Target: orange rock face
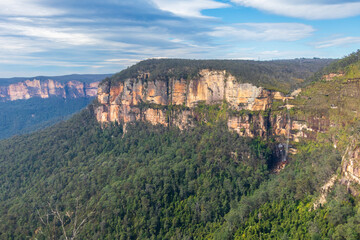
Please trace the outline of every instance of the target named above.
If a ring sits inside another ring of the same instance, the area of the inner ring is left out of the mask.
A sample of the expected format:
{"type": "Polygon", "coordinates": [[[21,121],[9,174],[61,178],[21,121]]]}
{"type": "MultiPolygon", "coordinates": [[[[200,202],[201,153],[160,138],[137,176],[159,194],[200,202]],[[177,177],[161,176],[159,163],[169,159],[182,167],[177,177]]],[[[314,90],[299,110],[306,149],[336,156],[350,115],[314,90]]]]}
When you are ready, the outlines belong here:
{"type": "Polygon", "coordinates": [[[295,135],[291,133],[291,138],[295,140],[299,138],[303,134],[302,130],[310,130],[296,123],[289,123],[286,116],[278,116],[265,118],[260,112],[270,108],[273,100],[281,100],[285,101],[287,97],[279,92],[273,92],[253,85],[248,83],[240,83],[232,76],[224,71],[212,71],[205,69],[199,72],[199,77],[190,80],[176,79],[148,81],[148,75],[140,75],[136,78],[132,79],[126,79],[110,86],[110,82],[105,82],[98,87],[98,101],[101,105],[96,108],[96,116],[99,123],[118,122],[128,123],[136,120],[147,121],[154,125],[159,124],[166,126],[173,125],[183,129],[194,124],[197,115],[193,111],[197,104],[201,102],[208,104],[216,104],[227,102],[229,107],[238,111],[243,109],[256,112],[252,114],[246,114],[242,116],[227,116],[228,122],[228,128],[235,131],[243,136],[261,136],[265,137],[271,130],[273,134],[281,136],[287,136],[292,127],[299,128],[295,135]],[[181,111],[171,110],[173,105],[180,106],[181,111]]]}
{"type": "Polygon", "coordinates": [[[166,114],[161,110],[148,108],[144,113],[144,120],[149,122],[154,125],[160,124],[163,125],[167,126],[168,124],[166,114]]]}
{"type": "Polygon", "coordinates": [[[341,77],[344,76],[344,73],[329,73],[331,74],[324,75],[323,78],[324,79],[327,81],[331,81],[335,78],[337,77],[341,77]]]}
{"type": "Polygon", "coordinates": [[[224,71],[212,71],[204,69],[199,74],[201,77],[187,81],[182,79],[171,79],[167,82],[162,80],[146,81],[142,75],[135,79],[127,79],[114,86],[102,86],[98,91],[98,101],[102,104],[122,104],[130,106],[135,106],[141,103],[153,104],[166,106],[167,105],[182,105],[191,108],[195,106],[200,102],[204,102],[208,104],[220,103],[224,101],[228,102],[235,110],[245,109],[257,111],[261,110],[265,110],[271,105],[271,92],[262,88],[246,83],[238,83],[234,77],[224,71]]]}
{"type": "Polygon", "coordinates": [[[95,82],[90,84],[86,84],[78,81],[71,81],[65,84],[49,79],[50,80],[42,81],[34,79],[32,80],[27,80],[23,82],[15,83],[8,86],[4,86],[0,88],[0,101],[11,101],[23,99],[29,99],[33,97],[48,98],[54,96],[66,98],[89,97],[93,97],[97,95],[97,87],[100,82],[95,82]]]}
{"type": "Polygon", "coordinates": [[[349,146],[349,150],[347,155],[343,162],[342,167],[342,172],[344,173],[345,177],[352,181],[357,182],[355,183],[360,184],[360,147],[357,147],[353,148],[353,146],[349,146]]]}
{"type": "Polygon", "coordinates": [[[172,81],[172,84],[171,101],[173,105],[182,105],[186,100],[187,87],[187,83],[185,80],[181,79],[180,80],[176,80],[172,81]]]}

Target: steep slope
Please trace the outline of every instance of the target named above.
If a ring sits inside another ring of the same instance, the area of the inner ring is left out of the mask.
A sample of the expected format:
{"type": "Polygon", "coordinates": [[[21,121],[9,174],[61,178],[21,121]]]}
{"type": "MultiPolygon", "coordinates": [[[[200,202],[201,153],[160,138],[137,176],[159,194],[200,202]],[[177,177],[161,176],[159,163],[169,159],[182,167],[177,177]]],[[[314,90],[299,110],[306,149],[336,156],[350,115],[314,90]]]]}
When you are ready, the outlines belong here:
{"type": "Polygon", "coordinates": [[[90,103],[97,93],[97,86],[100,81],[109,76],[109,74],[102,74],[100,75],[73,75],[53,77],[18,78],[4,79],[0,79],[0,139],[10,137],[16,134],[21,134],[26,133],[49,126],[57,122],[65,119],[86,106],[90,103]]]}
{"type": "Polygon", "coordinates": [[[17,135],[29,133],[52,125],[60,121],[70,118],[74,113],[78,112],[92,102],[95,98],[86,98],[66,99],[53,97],[48,99],[32,98],[25,100],[20,100],[4,102],[0,102],[0,139],[8,138],[17,135]]]}
{"type": "Polygon", "coordinates": [[[100,81],[105,78],[111,76],[110,74],[101,74],[97,75],[93,75],[72,75],[53,77],[43,77],[43,76],[31,78],[12,78],[6,79],[4,78],[0,79],[0,102],[11,101],[34,98],[34,97],[45,98],[55,97],[68,98],[94,97],[97,93],[97,87],[100,81]]]}
{"type": "Polygon", "coordinates": [[[360,87],[359,83],[360,75],[360,50],[326,67],[317,77],[318,81],[304,88],[297,98],[288,101],[293,107],[290,111],[291,118],[303,123],[308,127],[305,133],[307,137],[302,139],[300,143],[293,143],[299,152],[292,157],[288,166],[270,181],[260,186],[254,194],[241,200],[238,207],[232,209],[225,217],[226,221],[212,236],[220,238],[253,239],[265,238],[314,239],[359,239],[360,233],[359,195],[360,191],[359,178],[359,163],[360,121],[359,117],[360,105],[359,99],[360,87]]]}
{"type": "Polygon", "coordinates": [[[359,166],[360,162],[358,145],[360,139],[358,134],[358,130],[360,114],[360,50],[345,58],[332,64],[324,70],[326,74],[317,82],[304,89],[299,97],[292,102],[296,107],[293,112],[294,118],[305,120],[310,119],[324,120],[322,121],[317,121],[314,125],[318,124],[318,128],[322,128],[325,130],[323,136],[329,140],[335,148],[339,149],[343,154],[343,170],[342,174],[347,178],[359,184],[360,171],[359,166]]]}
{"type": "Polygon", "coordinates": [[[0,222],[0,239],[23,239],[28,238],[47,239],[53,235],[57,237],[62,235],[61,224],[50,211],[58,211],[66,223],[65,227],[70,237],[73,233],[74,219],[77,213],[79,221],[89,217],[77,238],[81,239],[164,238],[195,236],[203,237],[229,210],[233,202],[250,193],[268,176],[266,148],[265,144],[240,137],[228,131],[225,124],[212,127],[203,126],[187,131],[157,127],[142,123],[128,126],[125,136],[120,125],[101,129],[95,118],[91,109],[87,109],[67,122],[28,136],[18,137],[0,142],[0,222]],[[46,214],[51,218],[46,222],[46,214]],[[80,207],[76,208],[77,199],[80,207]]]}
{"type": "MultiPolygon", "coordinates": [[[[284,101],[292,97],[285,97],[284,93],[263,87],[276,82],[271,89],[277,86],[285,87],[289,90],[299,85],[313,70],[317,70],[331,60],[301,60],[275,61],[267,62],[220,60],[209,61],[195,60],[162,59],[160,60],[146,60],[105,80],[100,84],[98,92],[98,106],[96,110],[97,120],[102,123],[115,122],[129,123],[138,120],[148,121],[154,124],[161,124],[167,126],[176,126],[182,129],[192,126],[199,120],[211,121],[211,119],[202,119],[201,105],[214,105],[223,110],[229,127],[244,136],[251,136],[286,135],[289,128],[299,132],[298,136],[302,135],[303,126],[295,122],[291,127],[284,112],[275,115],[269,114],[274,102],[284,101]],[[302,81],[298,79],[303,76],[302,81]]],[[[295,134],[292,138],[296,139],[295,134]]]]}

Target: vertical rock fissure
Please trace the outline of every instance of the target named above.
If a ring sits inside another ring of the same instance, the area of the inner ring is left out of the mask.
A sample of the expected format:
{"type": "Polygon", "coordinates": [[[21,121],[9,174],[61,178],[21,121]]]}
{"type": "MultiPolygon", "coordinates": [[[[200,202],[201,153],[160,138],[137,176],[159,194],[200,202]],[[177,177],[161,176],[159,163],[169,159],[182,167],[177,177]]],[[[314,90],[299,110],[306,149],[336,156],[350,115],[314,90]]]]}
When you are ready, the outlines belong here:
{"type": "Polygon", "coordinates": [[[286,103],[287,119],[287,130],[286,137],[285,152],[283,161],[284,163],[287,159],[289,146],[290,133],[291,127],[291,123],[290,114],[288,106],[288,100],[286,97],[286,103]]]}
{"type": "Polygon", "coordinates": [[[171,90],[171,96],[170,93],[170,87],[172,88],[171,84],[170,85],[171,78],[168,78],[167,76],[166,83],[166,89],[168,98],[170,98],[167,102],[168,106],[167,113],[167,125],[169,129],[170,127],[170,123],[172,112],[172,89],[171,90]],[[170,101],[170,105],[169,103],[170,101]]]}

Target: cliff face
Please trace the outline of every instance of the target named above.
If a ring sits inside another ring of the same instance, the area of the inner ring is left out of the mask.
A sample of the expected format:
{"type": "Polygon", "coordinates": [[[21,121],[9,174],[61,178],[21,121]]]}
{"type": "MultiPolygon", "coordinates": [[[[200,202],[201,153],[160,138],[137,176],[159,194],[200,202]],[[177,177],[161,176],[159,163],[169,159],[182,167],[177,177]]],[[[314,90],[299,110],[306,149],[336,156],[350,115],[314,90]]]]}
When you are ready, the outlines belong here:
{"type": "Polygon", "coordinates": [[[26,80],[26,81],[8,85],[9,86],[0,86],[0,101],[12,101],[22,99],[28,99],[33,97],[48,98],[53,96],[65,98],[92,97],[96,96],[97,92],[97,87],[100,82],[95,82],[88,84],[78,81],[70,81],[66,83],[61,83],[50,79],[45,81],[35,80],[26,80]]]}
{"type": "Polygon", "coordinates": [[[287,114],[269,115],[263,114],[270,109],[274,100],[287,100],[282,93],[268,90],[248,83],[240,83],[231,75],[223,71],[211,71],[206,69],[199,71],[199,76],[190,80],[176,79],[147,81],[149,74],[141,74],[136,78],[130,78],[110,86],[110,82],[105,82],[98,87],[98,105],[95,111],[97,120],[101,123],[118,122],[147,121],[153,124],[161,124],[165,126],[174,125],[182,129],[195,124],[199,117],[195,107],[203,103],[209,105],[227,103],[227,107],[236,114],[227,114],[227,121],[228,127],[243,136],[259,136],[266,137],[270,135],[288,136],[296,141],[305,136],[312,131],[305,123],[288,119],[287,114]]]}
{"type": "Polygon", "coordinates": [[[217,71],[201,70],[199,78],[189,80],[179,79],[171,79],[168,81],[159,80],[151,81],[146,81],[146,77],[140,76],[136,79],[128,79],[113,86],[106,84],[100,85],[98,91],[98,100],[101,105],[97,111],[98,121],[103,122],[123,121],[124,123],[138,119],[153,119],[157,118],[162,122],[166,123],[165,115],[153,108],[149,108],[140,114],[139,106],[144,104],[162,106],[175,105],[182,106],[189,109],[193,108],[198,104],[202,102],[209,104],[221,103],[224,101],[228,102],[232,108],[237,110],[244,109],[255,111],[262,110],[266,110],[269,106],[271,101],[272,93],[268,90],[245,83],[246,84],[237,83],[234,77],[227,75],[225,71],[217,71]]]}
{"type": "MultiPolygon", "coordinates": [[[[318,132],[326,133],[335,124],[330,122],[330,117],[323,108],[334,110],[333,104],[325,101],[319,101],[316,97],[326,98],[328,94],[321,93],[324,87],[319,87],[320,92],[310,97],[303,96],[305,102],[310,102],[311,107],[316,107],[318,113],[324,112],[324,114],[309,115],[299,119],[295,117],[290,118],[290,114],[285,108],[290,109],[295,106],[288,104],[288,100],[299,94],[301,90],[297,90],[289,97],[285,97],[282,93],[268,90],[248,83],[240,83],[232,76],[224,71],[212,71],[205,69],[199,72],[199,76],[189,80],[181,79],[156,79],[152,81],[148,80],[150,74],[139,74],[138,78],[129,78],[111,85],[110,81],[102,83],[98,89],[98,104],[95,110],[97,121],[104,124],[111,122],[121,122],[126,123],[136,121],[147,121],[154,125],[159,124],[166,126],[178,126],[181,130],[193,125],[198,121],[206,121],[210,120],[203,117],[199,107],[217,104],[220,110],[226,106],[226,119],[228,128],[243,136],[254,137],[259,136],[263,138],[270,136],[277,138],[279,142],[277,148],[279,159],[284,159],[285,147],[284,143],[287,138],[296,142],[302,138],[315,139],[318,132]],[[274,102],[283,106],[284,111],[273,111],[274,102]],[[326,106],[317,106],[320,102],[324,102],[326,106]]],[[[360,184],[360,148],[350,147],[348,155],[343,162],[342,168],[344,173],[349,181],[354,181],[360,184]]],[[[343,90],[341,96],[355,96],[353,92],[343,90]]],[[[348,84],[340,84],[343,89],[358,89],[348,84]]],[[[356,103],[350,106],[355,107],[356,103]]]]}
{"type": "Polygon", "coordinates": [[[346,180],[355,182],[360,185],[360,146],[356,146],[352,145],[353,146],[349,146],[348,151],[344,157],[343,160],[342,167],[342,171],[346,180]]]}

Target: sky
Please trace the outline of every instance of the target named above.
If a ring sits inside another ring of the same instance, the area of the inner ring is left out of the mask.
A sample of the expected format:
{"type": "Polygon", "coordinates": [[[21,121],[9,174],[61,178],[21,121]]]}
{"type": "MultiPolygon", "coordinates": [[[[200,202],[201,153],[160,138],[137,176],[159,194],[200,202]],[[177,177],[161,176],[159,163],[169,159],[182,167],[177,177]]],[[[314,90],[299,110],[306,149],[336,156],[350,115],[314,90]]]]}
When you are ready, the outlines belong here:
{"type": "Polygon", "coordinates": [[[0,0],[0,77],[26,77],[44,75],[51,76],[78,73],[115,73],[142,60],[150,58],[227,59],[242,59],[263,60],[301,58],[341,58],[360,48],[360,0],[177,0],[12,0],[0,0]]]}

